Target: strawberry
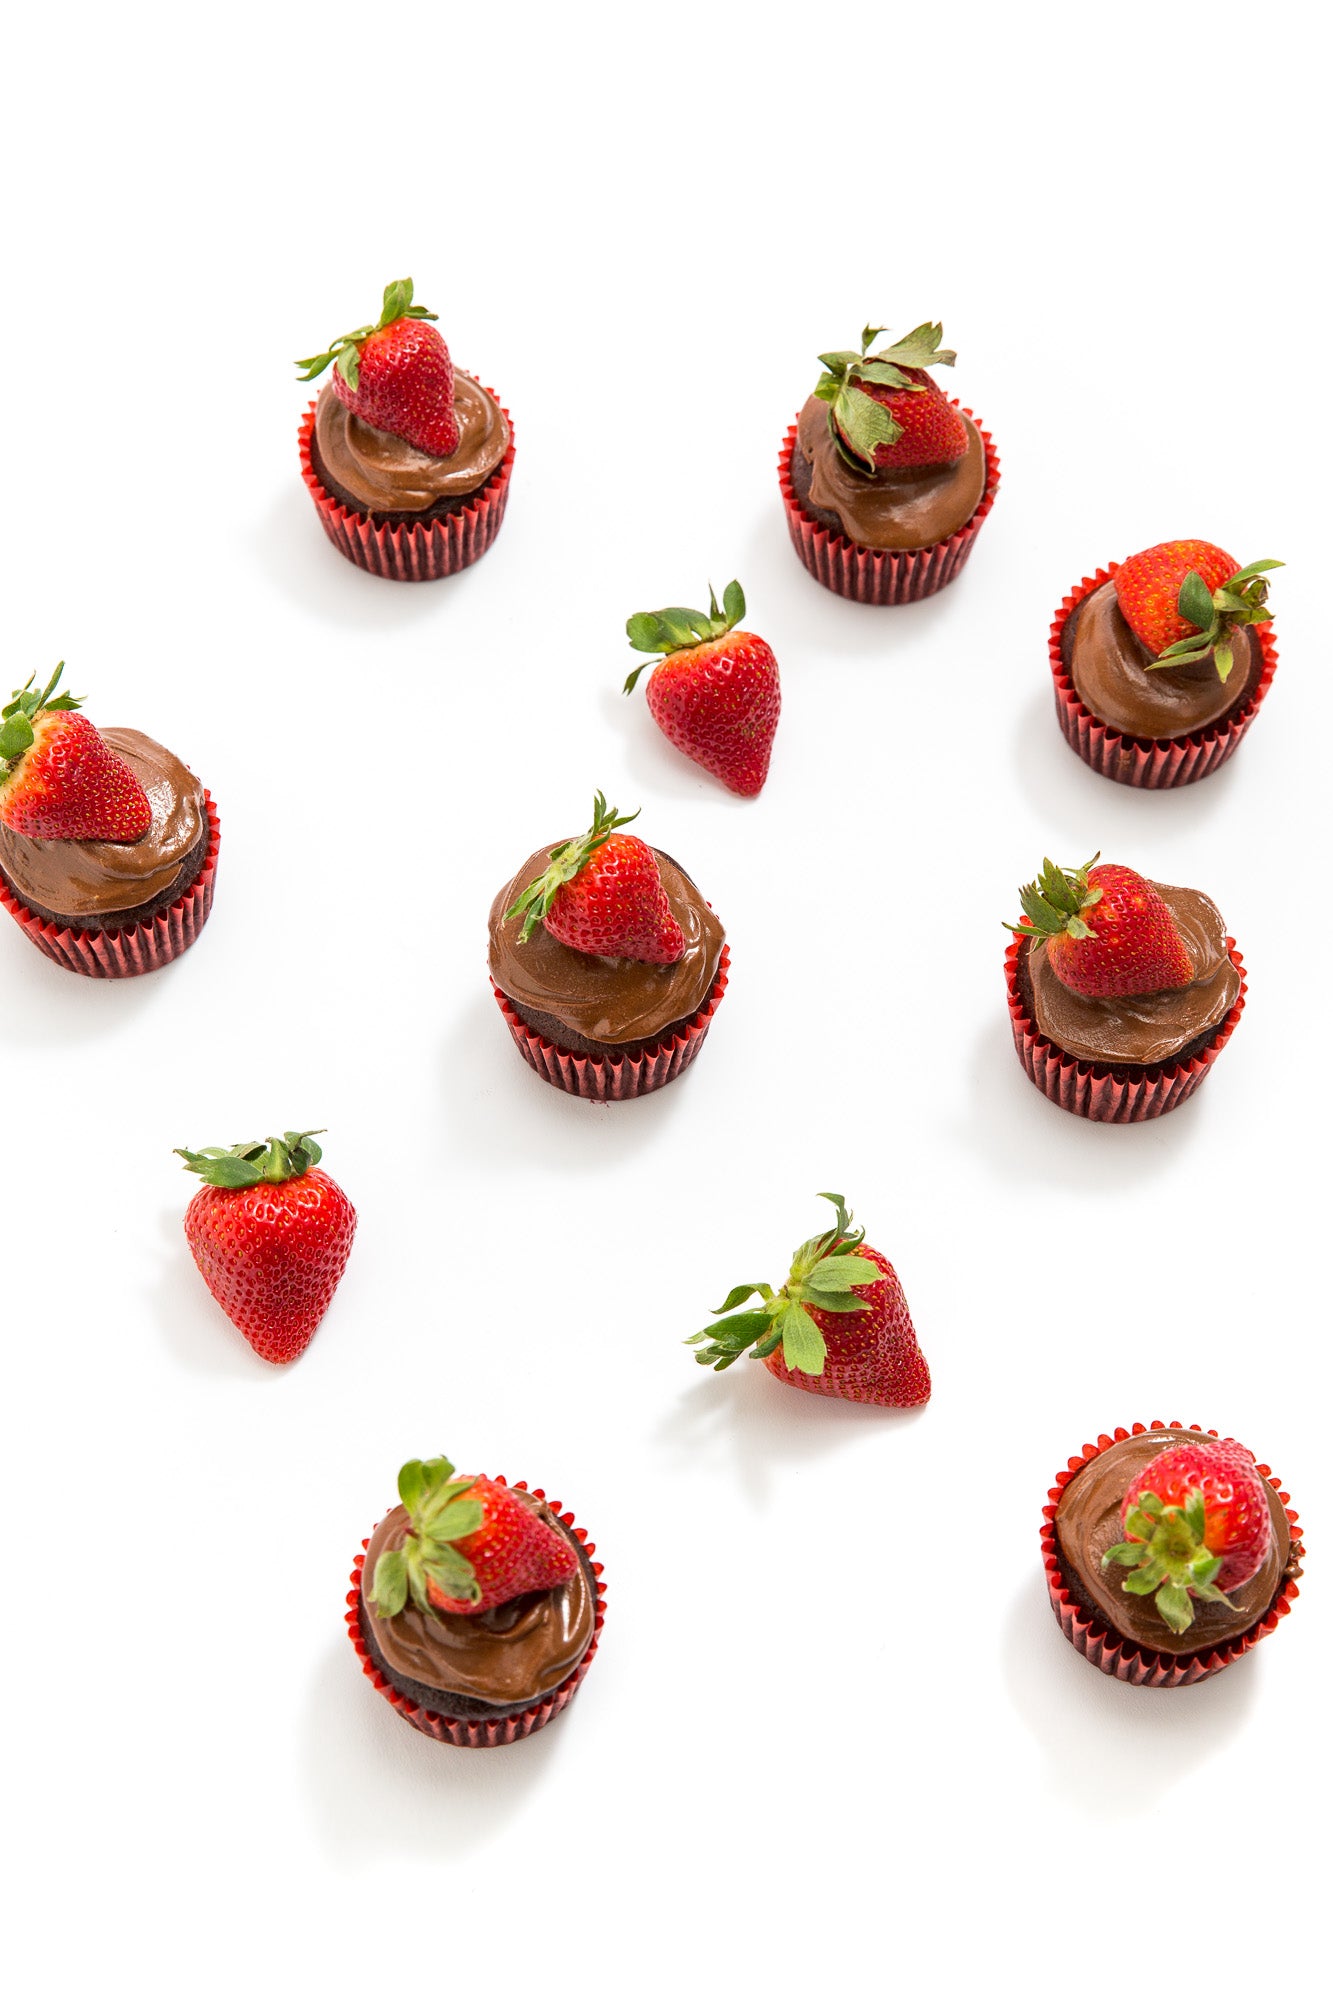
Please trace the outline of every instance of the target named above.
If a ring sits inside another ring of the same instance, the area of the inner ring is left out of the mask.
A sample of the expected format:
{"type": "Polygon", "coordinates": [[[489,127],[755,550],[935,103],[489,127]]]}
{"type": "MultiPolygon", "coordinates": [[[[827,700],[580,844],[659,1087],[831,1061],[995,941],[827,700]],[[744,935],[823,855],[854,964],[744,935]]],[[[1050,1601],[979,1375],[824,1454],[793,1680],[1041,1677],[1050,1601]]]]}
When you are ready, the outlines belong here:
{"type": "Polygon", "coordinates": [[[683,957],[685,942],[681,927],[671,911],[653,850],[639,838],[614,831],[639,815],[620,816],[599,791],[595,796],[593,824],[587,833],[553,847],[546,871],[527,886],[506,914],[506,920],[524,915],[520,943],[528,940],[539,919],[553,936],[570,948],[591,955],[628,958],[654,964],[671,964],[683,957]]]}
{"type": "Polygon", "coordinates": [[[33,690],[34,675],[0,712],[0,822],[27,838],[131,844],[142,838],[152,823],[152,810],[146,791],[130,766],[108,746],[91,722],[78,711],[80,698],[53,694],[64,668],[61,661],[44,690],[33,690]]]}
{"type": "Polygon", "coordinates": [[[310,1132],[287,1132],[279,1138],[198,1152],[176,1149],[186,1166],[205,1181],[187,1208],[184,1228],[195,1262],[216,1300],[262,1358],[286,1364],[303,1352],[330,1304],[351,1252],[357,1214],[338,1184],[316,1166],[322,1151],[310,1132]]]}
{"type": "MultiPolygon", "coordinates": [[[[722,614],[710,587],[710,613],[675,607],[631,616],[625,627],[633,649],[665,656],[654,665],[646,690],[649,708],[660,729],[679,749],[741,796],[756,797],[766,780],[780,709],[778,666],[769,645],[755,634],[734,629],[745,612],[745,598],[739,583],[733,580],[724,593],[722,614]]],[[[624,692],[631,692],[644,668],[642,663],[625,679],[624,692]]]]}
{"type": "Polygon", "coordinates": [[[1265,608],[1268,587],[1262,573],[1283,566],[1279,561],[1261,560],[1239,569],[1232,558],[1214,545],[1193,539],[1158,544],[1125,560],[1115,573],[1114,586],[1120,611],[1136,637],[1153,656],[1152,667],[1179,667],[1212,656],[1219,678],[1225,683],[1235,661],[1230,635],[1237,628],[1271,621],[1271,613],[1265,608]]]}
{"type": "Polygon", "coordinates": [[[380,1555],[369,1595],[380,1618],[394,1617],[411,1600],[422,1613],[479,1614],[529,1592],[553,1590],[576,1573],[578,1559],[571,1545],[500,1481],[485,1476],[455,1478],[452,1462],[443,1457],[403,1465],[397,1487],[410,1524],[405,1545],[380,1555]]]}
{"type": "Polygon", "coordinates": [[[737,1286],[716,1311],[725,1316],[689,1339],[699,1363],[723,1371],[749,1348],[781,1380],[812,1393],[897,1408],[924,1404],[931,1394],[930,1370],[918,1345],[903,1290],[886,1256],[864,1244],[864,1230],[853,1228],[842,1195],[823,1194],[836,1209],[836,1224],[797,1249],[786,1285],[777,1294],[766,1284],[737,1286]],[[757,1309],[734,1311],[754,1294],[763,1302],[757,1309]]]}
{"type": "Polygon", "coordinates": [[[1153,884],[1135,871],[1117,864],[1099,864],[1096,855],[1090,863],[1074,870],[1061,869],[1046,858],[1040,878],[1019,891],[1025,917],[1019,925],[1005,925],[1017,936],[1045,946],[1049,965],[1064,985],[1082,996],[1099,999],[1177,990],[1193,984],[1195,968],[1169,908],[1153,884]]]}
{"type": "Polygon", "coordinates": [[[956,351],[940,349],[942,326],[926,322],[892,346],[869,354],[870,343],[886,329],[868,326],[863,332],[860,354],[849,350],[819,356],[825,371],[817,383],[813,394],[830,405],[829,429],[840,452],[856,470],[906,469],[957,463],[968,450],[969,437],[963,417],[925,371],[932,366],[954,364],[956,351]]]}
{"type": "Polygon", "coordinates": [[[1127,1539],[1105,1551],[1103,1565],[1119,1564],[1132,1570],[1121,1587],[1135,1595],[1153,1595],[1157,1609],[1176,1634],[1186,1631],[1194,1619],[1192,1597],[1230,1605],[1225,1593],[1249,1582],[1261,1568],[1272,1541],[1272,1520],[1264,1485],[1251,1454],[1233,1441],[1219,1441],[1201,1436],[1197,1442],[1170,1446],[1151,1460],[1126,1492],[1121,1518],[1127,1539]]]}
{"type": "Polygon", "coordinates": [[[332,386],[336,395],[355,415],[370,426],[399,437],[431,457],[449,457],[459,448],[460,432],[454,406],[454,371],[448,348],[439,333],[424,323],[439,316],[413,304],[413,281],[409,278],[386,285],[379,321],[340,337],[323,353],[298,362],[302,381],[313,381],[333,362],[332,386]]]}

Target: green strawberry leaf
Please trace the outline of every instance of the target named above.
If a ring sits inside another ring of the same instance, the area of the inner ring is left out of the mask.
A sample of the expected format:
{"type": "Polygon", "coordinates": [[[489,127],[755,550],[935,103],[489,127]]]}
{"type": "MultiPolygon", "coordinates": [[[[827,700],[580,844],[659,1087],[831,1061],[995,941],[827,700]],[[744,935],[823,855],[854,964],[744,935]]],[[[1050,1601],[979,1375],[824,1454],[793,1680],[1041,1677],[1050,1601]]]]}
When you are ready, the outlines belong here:
{"type": "Polygon", "coordinates": [[[26,716],[19,713],[9,716],[0,726],[0,759],[7,762],[19,756],[31,746],[34,740],[34,731],[26,716]]]}
{"type": "Polygon", "coordinates": [[[723,613],[729,627],[735,627],[745,615],[746,601],[742,588],[737,580],[733,579],[725,588],[723,598],[723,613]]]}
{"type": "Polygon", "coordinates": [[[849,1313],[862,1312],[866,1310],[866,1301],[854,1292],[846,1291],[829,1293],[821,1292],[809,1299],[808,1303],[822,1312],[849,1313]]]}
{"type": "Polygon", "coordinates": [[[1234,663],[1234,654],[1232,646],[1225,641],[1218,644],[1213,653],[1214,662],[1220,681],[1225,684],[1232,670],[1234,663]]]}
{"type": "Polygon", "coordinates": [[[776,1316],[775,1329],[781,1341],[784,1361],[789,1369],[813,1375],[823,1374],[827,1350],[824,1336],[803,1306],[789,1301],[776,1316]]]}
{"type": "Polygon", "coordinates": [[[884,1275],[870,1259],[860,1254],[850,1254],[826,1256],[812,1269],[805,1281],[807,1288],[817,1292],[841,1292],[860,1286],[865,1286],[880,1280],[884,1275]]]}
{"type": "Polygon", "coordinates": [[[408,1564],[405,1550],[399,1549],[384,1552],[377,1561],[370,1596],[378,1616],[385,1619],[394,1617],[406,1606],[409,1590],[408,1564]]]}
{"type": "Polygon", "coordinates": [[[634,614],[627,620],[626,630],[632,649],[650,654],[663,652],[665,635],[660,617],[656,613],[642,612],[634,614]]]}
{"type": "Polygon", "coordinates": [[[406,1462],[400,1469],[398,1480],[398,1490],[400,1501],[411,1516],[416,1514],[427,1492],[427,1483],[423,1465],[420,1459],[406,1462]]]}
{"type": "Polygon", "coordinates": [[[1202,577],[1197,571],[1191,569],[1184,577],[1178,593],[1177,606],[1180,615],[1200,630],[1206,630],[1212,623],[1214,609],[1212,595],[1202,577]]]}
{"type": "Polygon", "coordinates": [[[1154,1601],[1160,1614],[1175,1633],[1180,1634],[1187,1630],[1193,1620],[1194,1614],[1188,1590],[1175,1584],[1165,1583],[1158,1591],[1154,1601]]]}
{"type": "Polygon", "coordinates": [[[477,1531],[483,1525],[484,1511],[480,1500],[458,1497],[452,1499],[440,1510],[431,1512],[426,1523],[430,1540],[443,1545],[463,1539],[477,1531]]]}

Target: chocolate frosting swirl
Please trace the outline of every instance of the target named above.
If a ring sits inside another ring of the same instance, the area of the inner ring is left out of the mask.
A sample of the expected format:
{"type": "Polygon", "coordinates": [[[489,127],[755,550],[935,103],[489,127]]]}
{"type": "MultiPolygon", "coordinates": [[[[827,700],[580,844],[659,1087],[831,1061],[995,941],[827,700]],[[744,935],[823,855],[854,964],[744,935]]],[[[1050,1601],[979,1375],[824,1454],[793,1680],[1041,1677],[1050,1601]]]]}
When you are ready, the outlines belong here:
{"type": "Polygon", "coordinates": [[[134,843],[88,842],[28,838],[0,825],[0,867],[21,900],[74,921],[134,909],[166,893],[207,830],[204,787],[170,751],[134,729],[110,728],[99,731],[107,745],[130,766],[147,793],[153,817],[148,831],[134,843]]]}
{"type": "Polygon", "coordinates": [[[520,893],[548,867],[554,844],[533,853],[495,898],[490,913],[489,969],[498,988],[520,1008],[551,1016],[590,1041],[617,1045],[650,1038],[700,1009],[716,979],[725,933],[692,881],[671,858],[654,849],[668,903],[685,936],[685,953],[674,965],[658,965],[581,953],[561,943],[539,922],[525,944],[518,941],[523,918],[505,919],[520,893]]]}
{"type": "Polygon", "coordinates": [[[1083,1467],[1064,1488],[1055,1517],[1055,1532],[1068,1586],[1083,1604],[1122,1636],[1145,1648],[1174,1655],[1206,1651],[1246,1632],[1266,1614],[1277,1595],[1291,1558],[1290,1530],[1285,1510],[1272,1487],[1263,1481],[1273,1522],[1273,1539],[1262,1566],[1250,1582],[1228,1593],[1235,1608],[1194,1598],[1194,1621],[1184,1633],[1173,1633],[1151,1599],[1122,1590],[1125,1571],[1118,1566],[1103,1570],[1101,1559],[1106,1550],[1125,1539],[1120,1510],[1129,1485],[1154,1457],[1175,1444],[1198,1442],[1201,1433],[1163,1427],[1117,1442],[1083,1467]]]}
{"type": "Polygon", "coordinates": [[[828,406],[812,395],[804,406],[799,417],[797,446],[811,468],[809,499],[814,506],[834,512],[843,523],[844,532],[854,541],[868,548],[904,551],[924,549],[948,538],[972,517],[984,496],[986,478],[985,447],[975,424],[965,416],[969,447],[961,460],[949,465],[898,470],[887,467],[871,474],[854,471],[834,445],[828,426],[828,406]]]}
{"type": "Polygon", "coordinates": [[[1234,664],[1226,682],[1219,680],[1211,650],[1205,659],[1180,668],[1153,668],[1152,655],[1132,631],[1119,608],[1113,580],[1100,587],[1079,605],[1065,629],[1062,642],[1066,665],[1080,699],[1098,720],[1131,736],[1167,741],[1210,725],[1241,704],[1255,680],[1261,661],[1260,645],[1253,628],[1241,627],[1233,635],[1234,664]]]}
{"type": "MultiPolygon", "coordinates": [[[[529,1593],[479,1614],[424,1614],[411,1602],[391,1619],[381,1619],[367,1599],[380,1554],[403,1546],[409,1529],[406,1510],[398,1505],[375,1528],[364,1560],[361,1613],[390,1672],[443,1693],[502,1707],[532,1702],[556,1689],[576,1667],[591,1643],[595,1624],[595,1591],[581,1560],[573,1577],[553,1591],[529,1593]]],[[[541,1499],[519,1488],[510,1491],[567,1541],[576,1539],[541,1499]]]]}
{"type": "Polygon", "coordinates": [[[496,400],[468,375],[455,374],[455,410],[460,429],[460,444],[448,458],[431,457],[395,435],[370,427],[346,408],[327,383],[321,391],[316,407],[315,436],[319,457],[331,478],[367,511],[418,512],[440,500],[468,494],[484,485],[502,461],[509,444],[509,425],[496,400]]]}
{"type": "Polygon", "coordinates": [[[1037,1028],[1056,1046],[1079,1058],[1116,1064],[1164,1062],[1223,1019],[1239,995],[1240,977],[1228,951],[1224,921],[1215,904],[1203,893],[1162,884],[1152,884],[1170,908],[1194,969],[1194,981],[1183,989],[1140,996],[1091,999],[1069,990],[1051,969],[1044,946],[1027,946],[1027,967],[1037,1028]]]}

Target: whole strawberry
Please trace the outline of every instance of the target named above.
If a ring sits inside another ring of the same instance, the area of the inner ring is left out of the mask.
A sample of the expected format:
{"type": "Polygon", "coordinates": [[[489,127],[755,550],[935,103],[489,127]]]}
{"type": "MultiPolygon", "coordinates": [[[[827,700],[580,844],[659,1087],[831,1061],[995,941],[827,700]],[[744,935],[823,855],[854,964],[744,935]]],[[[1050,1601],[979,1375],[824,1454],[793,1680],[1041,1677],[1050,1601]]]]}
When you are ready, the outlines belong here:
{"type": "MultiPolygon", "coordinates": [[[[767,776],[780,709],[778,666],[769,645],[755,634],[735,629],[745,613],[745,598],[739,582],[733,580],[725,589],[721,613],[711,588],[709,614],[678,607],[630,616],[626,628],[631,646],[637,651],[664,655],[654,666],[646,690],[649,709],[661,730],[679,749],[741,796],[757,796],[767,776]]],[[[625,679],[624,692],[631,692],[644,669],[642,663],[625,679]]]]}
{"type": "Polygon", "coordinates": [[[340,400],[367,425],[402,438],[431,457],[449,457],[459,448],[460,432],[454,405],[454,371],[449,351],[441,335],[423,322],[436,320],[437,315],[413,303],[413,281],[409,278],[385,286],[380,320],[338,338],[327,351],[296,363],[304,372],[298,379],[311,382],[333,363],[332,387],[340,400]]]}
{"type": "Polygon", "coordinates": [[[263,1359],[286,1364],[303,1352],[330,1304],[351,1252],[357,1214],[338,1184],[317,1166],[322,1151],[311,1132],[288,1132],[264,1141],[192,1152],[176,1148],[187,1169],[205,1180],[186,1211],[184,1229],[196,1264],[218,1303],[263,1359]]]}
{"type": "Polygon", "coordinates": [[[1212,656],[1219,678],[1225,683],[1235,661],[1230,635],[1238,628],[1272,621],[1266,606],[1268,587],[1263,573],[1283,566],[1279,561],[1261,560],[1239,569],[1233,558],[1214,545],[1198,540],[1181,540],[1156,545],[1125,560],[1115,573],[1114,584],[1119,609],[1137,638],[1153,656],[1150,666],[1162,668],[1180,667],[1212,656]]]}
{"type": "Polygon", "coordinates": [[[842,1195],[823,1194],[836,1209],[836,1224],[797,1249],[786,1285],[777,1294],[767,1284],[738,1285],[716,1311],[725,1316],[689,1339],[699,1363],[722,1371],[749,1349],[781,1380],[812,1393],[893,1407],[924,1405],[931,1393],[930,1370],[918,1345],[902,1287],[886,1256],[864,1244],[864,1230],[854,1228],[842,1195]],[[733,1311],[756,1294],[763,1304],[748,1311],[733,1311]]]}
{"type": "Polygon", "coordinates": [[[520,942],[527,941],[539,920],[552,935],[572,949],[591,955],[629,958],[652,964],[672,964],[684,956],[684,934],[669,905],[653,850],[640,839],[615,831],[638,817],[637,813],[621,817],[600,792],[595,794],[593,823],[587,832],[552,849],[548,868],[524,890],[506,914],[506,921],[523,914],[520,942]]]}
{"type": "Polygon", "coordinates": [[[380,1618],[394,1617],[411,1600],[422,1613],[479,1614],[527,1593],[554,1589],[575,1574],[579,1562],[571,1545],[499,1481],[483,1476],[455,1478],[452,1462],[445,1457],[409,1462],[399,1471],[398,1490],[410,1524],[404,1547],[386,1551],[378,1559],[369,1595],[380,1618]]]}
{"type": "Polygon", "coordinates": [[[850,464],[862,472],[954,464],[967,453],[969,438],[963,417],[925,371],[932,366],[954,364],[956,351],[941,349],[942,326],[926,322],[893,345],[870,354],[870,344],[886,329],[868,326],[863,332],[860,352],[839,351],[819,356],[825,370],[813,393],[830,406],[829,423],[836,446],[850,464]]]}
{"type": "Polygon", "coordinates": [[[1152,1595],[1157,1609],[1174,1632],[1184,1632],[1194,1620],[1193,1598],[1230,1604],[1224,1592],[1240,1588],[1258,1573],[1272,1542],[1272,1520],[1264,1483],[1251,1454],[1233,1442],[1201,1437],[1197,1443],[1170,1446],[1149,1462],[1125,1494],[1121,1520],[1127,1539],[1105,1551],[1103,1565],[1119,1564],[1131,1570],[1122,1587],[1133,1595],[1152,1595]]]}
{"type": "Polygon", "coordinates": [[[1177,990],[1193,984],[1195,968],[1169,908],[1152,883],[1128,867],[1099,861],[1097,855],[1080,869],[1066,870],[1045,859],[1040,877],[1020,890],[1024,921],[1006,927],[1035,946],[1044,943],[1050,967],[1067,988],[1086,997],[1099,999],[1177,990]]]}
{"type": "Polygon", "coordinates": [[[152,823],[152,811],[148,796],[132,768],[107,745],[91,722],[78,711],[81,699],[54,693],[64,668],[61,661],[44,690],[33,690],[34,675],[0,712],[0,822],[27,838],[132,844],[142,838],[152,823]]]}

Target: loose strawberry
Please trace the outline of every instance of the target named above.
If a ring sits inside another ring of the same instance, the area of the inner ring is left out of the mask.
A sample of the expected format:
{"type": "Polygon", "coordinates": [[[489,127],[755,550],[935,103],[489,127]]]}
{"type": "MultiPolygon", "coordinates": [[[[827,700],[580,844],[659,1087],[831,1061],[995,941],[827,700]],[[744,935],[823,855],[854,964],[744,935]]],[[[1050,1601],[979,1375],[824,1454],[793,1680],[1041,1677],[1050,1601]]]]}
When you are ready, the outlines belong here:
{"type": "Polygon", "coordinates": [[[628,958],[654,964],[674,964],[684,955],[684,934],[669,905],[653,850],[638,838],[616,832],[639,815],[620,816],[599,791],[595,796],[593,824],[586,833],[553,848],[547,870],[529,885],[506,913],[506,920],[524,915],[520,941],[527,941],[539,920],[562,944],[591,955],[628,958]]]}
{"type": "Polygon", "coordinates": [[[716,1312],[724,1316],[689,1340],[699,1364],[723,1371],[748,1349],[780,1380],[813,1393],[894,1407],[925,1404],[931,1394],[930,1370],[918,1345],[902,1287],[886,1256],[864,1244],[864,1230],[853,1228],[842,1195],[823,1194],[836,1209],[836,1224],[798,1249],[786,1284],[777,1294],[766,1283],[736,1286],[716,1312]],[[764,1303],[743,1313],[733,1310],[755,1295],[764,1303]]]}
{"type": "Polygon", "coordinates": [[[1118,606],[1131,630],[1153,656],[1152,667],[1178,667],[1213,656],[1219,678],[1225,683],[1235,662],[1231,632],[1244,626],[1270,622],[1272,614],[1266,609],[1267,585],[1263,573],[1283,566],[1279,561],[1261,560],[1238,569],[1233,558],[1214,545],[1196,539],[1158,544],[1127,559],[1116,571],[1114,582],[1118,606]]]}
{"type": "Polygon", "coordinates": [[[459,448],[460,432],[454,405],[454,372],[449,350],[440,334],[424,323],[439,316],[413,304],[413,281],[409,278],[386,285],[379,321],[338,338],[327,351],[296,363],[304,372],[298,379],[312,382],[332,363],[334,393],[357,416],[370,426],[401,438],[432,457],[449,457],[459,448]]]}
{"type": "Polygon", "coordinates": [[[942,326],[926,322],[892,346],[869,354],[870,343],[886,329],[868,326],[863,332],[861,351],[837,351],[819,357],[825,370],[813,394],[830,405],[829,425],[836,447],[854,468],[863,472],[888,468],[907,469],[956,463],[968,451],[969,435],[963,417],[925,371],[932,366],[954,364],[956,351],[940,349],[942,326]]]}
{"type": "Polygon", "coordinates": [[[303,1352],[330,1304],[350,1254],[357,1217],[342,1189],[317,1166],[322,1151],[310,1132],[286,1132],[281,1138],[195,1152],[176,1149],[188,1169],[206,1182],[194,1196],[185,1215],[185,1233],[198,1268],[218,1303],[263,1359],[286,1364],[303,1352]]]}
{"type": "Polygon", "coordinates": [[[1019,891],[1026,918],[1017,925],[1005,925],[1017,936],[1045,946],[1050,967],[1065,986],[1082,996],[1099,999],[1177,990],[1194,983],[1194,966],[1169,908],[1152,883],[1128,867],[1101,863],[1096,855],[1091,862],[1071,871],[1044,860],[1040,878],[1019,891]]]}
{"type": "Polygon", "coordinates": [[[478,1614],[529,1592],[553,1590],[576,1573],[578,1559],[571,1545],[501,1482],[485,1476],[455,1478],[452,1462],[443,1457],[404,1464],[397,1484],[410,1523],[405,1545],[379,1556],[369,1595],[380,1618],[394,1617],[411,1600],[422,1613],[478,1614]]]}
{"type": "Polygon", "coordinates": [[[1155,1606],[1175,1633],[1185,1632],[1194,1620],[1193,1598],[1230,1604],[1225,1592],[1240,1588],[1258,1574],[1272,1542],[1272,1521],[1263,1481],[1251,1454],[1238,1444],[1202,1437],[1196,1442],[1168,1447],[1151,1460],[1125,1494],[1121,1522],[1128,1539],[1106,1550],[1102,1565],[1120,1564],[1132,1570],[1121,1587],[1131,1594],[1154,1597],[1155,1606]]]}
{"type": "Polygon", "coordinates": [[[54,694],[64,668],[61,661],[44,690],[33,689],[34,675],[0,712],[0,822],[27,838],[132,844],[142,838],[152,823],[152,810],[146,791],[130,766],[107,745],[91,722],[79,712],[80,698],[54,694]]]}
{"type": "MultiPolygon", "coordinates": [[[[721,613],[711,588],[709,614],[679,607],[632,615],[626,627],[631,646],[637,651],[665,655],[654,666],[646,690],[650,712],[665,735],[690,758],[721,779],[730,790],[748,798],[758,795],[766,779],[780,710],[778,666],[769,645],[755,634],[734,629],[745,613],[745,598],[739,583],[733,580],[725,591],[721,613]]],[[[624,692],[631,692],[644,668],[640,663],[625,680],[624,692]]]]}

